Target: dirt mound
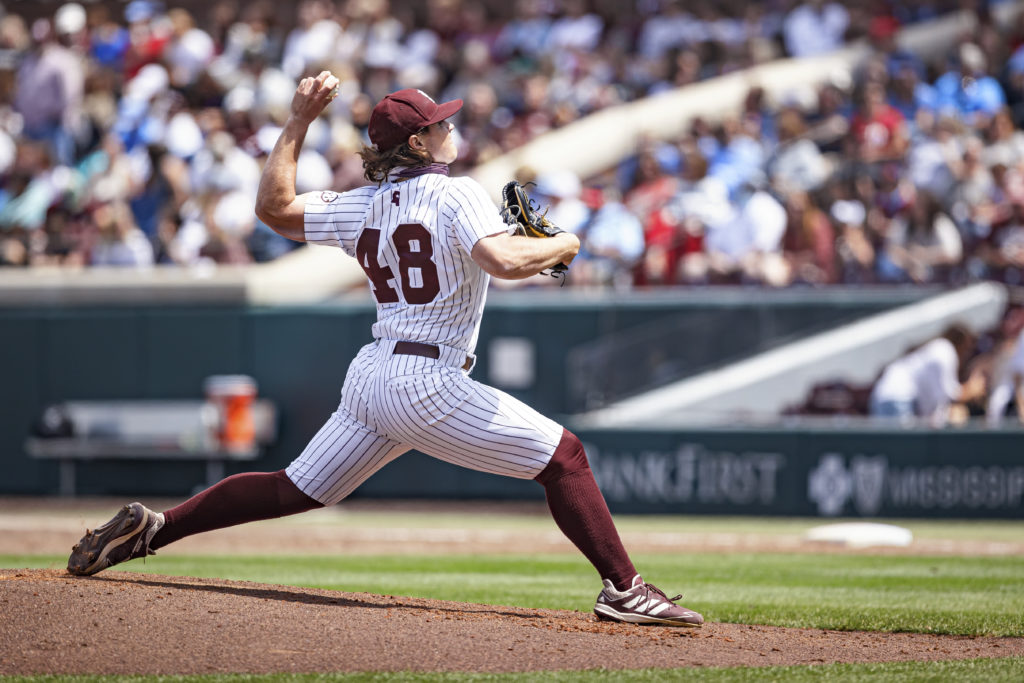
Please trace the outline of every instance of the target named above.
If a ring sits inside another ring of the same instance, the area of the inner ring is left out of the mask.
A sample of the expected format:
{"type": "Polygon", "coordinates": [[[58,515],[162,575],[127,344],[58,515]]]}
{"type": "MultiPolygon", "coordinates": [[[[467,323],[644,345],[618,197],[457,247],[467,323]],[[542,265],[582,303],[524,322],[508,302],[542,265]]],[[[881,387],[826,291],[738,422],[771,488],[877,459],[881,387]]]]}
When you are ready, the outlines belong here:
{"type": "Polygon", "coordinates": [[[605,667],[611,669],[705,666],[778,665],[999,657],[1024,654],[1024,638],[994,638],[828,631],[711,623],[700,629],[655,628],[598,622],[592,614],[569,611],[523,609],[209,579],[199,579],[110,571],[91,578],[73,578],[62,571],[0,569],[0,643],[0,675],[39,674],[165,674],[390,671],[504,672],[605,667]]]}

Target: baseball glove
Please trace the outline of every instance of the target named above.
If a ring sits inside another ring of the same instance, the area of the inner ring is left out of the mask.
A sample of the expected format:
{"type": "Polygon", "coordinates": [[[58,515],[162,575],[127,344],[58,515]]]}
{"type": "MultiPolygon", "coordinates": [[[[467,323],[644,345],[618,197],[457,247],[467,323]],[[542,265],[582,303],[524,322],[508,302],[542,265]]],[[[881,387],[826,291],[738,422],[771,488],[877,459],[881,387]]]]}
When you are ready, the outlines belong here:
{"type": "MultiPolygon", "coordinates": [[[[546,211],[541,213],[535,202],[530,198],[524,185],[514,180],[505,184],[502,190],[502,205],[500,213],[506,224],[516,227],[516,234],[534,238],[548,238],[564,231],[545,217],[546,211]]],[[[559,263],[543,273],[554,276],[563,275],[569,269],[565,264],[559,263]]]]}

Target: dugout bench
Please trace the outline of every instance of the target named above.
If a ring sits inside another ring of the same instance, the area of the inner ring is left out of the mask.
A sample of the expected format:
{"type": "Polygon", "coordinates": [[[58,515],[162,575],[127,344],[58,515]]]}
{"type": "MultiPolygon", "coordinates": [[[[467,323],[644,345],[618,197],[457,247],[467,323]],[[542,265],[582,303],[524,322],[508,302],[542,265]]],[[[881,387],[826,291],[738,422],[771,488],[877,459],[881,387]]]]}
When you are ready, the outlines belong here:
{"type": "Polygon", "coordinates": [[[47,406],[25,443],[26,453],[33,458],[59,461],[59,495],[73,497],[76,493],[76,469],[80,463],[123,460],[206,461],[205,486],[210,486],[224,478],[226,461],[252,461],[260,456],[263,446],[273,442],[276,436],[276,408],[270,400],[255,400],[251,406],[253,438],[249,445],[225,447],[218,437],[218,426],[221,418],[215,405],[202,400],[73,401],[47,406]]]}

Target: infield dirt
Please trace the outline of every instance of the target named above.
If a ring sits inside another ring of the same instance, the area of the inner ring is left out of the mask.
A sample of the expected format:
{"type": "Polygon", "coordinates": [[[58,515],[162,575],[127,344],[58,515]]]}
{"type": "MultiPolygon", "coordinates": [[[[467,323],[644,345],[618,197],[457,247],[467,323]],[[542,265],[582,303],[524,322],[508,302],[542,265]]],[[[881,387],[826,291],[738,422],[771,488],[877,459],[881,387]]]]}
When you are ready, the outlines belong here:
{"type": "Polygon", "coordinates": [[[729,624],[707,624],[701,629],[655,628],[598,622],[593,615],[580,612],[513,608],[279,586],[212,579],[197,579],[112,571],[88,578],[72,577],[60,570],[0,570],[0,640],[5,646],[0,657],[0,674],[164,674],[387,671],[507,672],[605,667],[609,669],[776,665],[951,659],[1024,655],[1024,638],[993,638],[826,631],[729,624]]]}
{"type": "MultiPolygon", "coordinates": [[[[1024,638],[941,636],[923,634],[849,632],[711,623],[699,629],[645,627],[599,622],[592,613],[492,606],[220,580],[110,571],[88,578],[72,577],[60,569],[0,569],[0,674],[164,674],[391,671],[502,672],[600,668],[613,669],[786,665],[837,662],[925,661],[1024,655],[1024,638]]],[[[385,542],[393,552],[402,529],[340,529],[336,524],[317,525],[315,516],[301,534],[289,525],[259,523],[189,538],[174,546],[174,552],[316,552],[328,539],[351,552],[379,552],[385,542]]],[[[66,552],[88,524],[99,524],[118,507],[105,501],[82,503],[4,499],[0,516],[0,553],[48,554],[66,552]],[[92,505],[108,512],[94,513],[92,505]]],[[[479,549],[477,551],[574,551],[557,533],[546,540],[533,531],[435,530],[435,534],[411,529],[402,545],[409,552],[479,549]]],[[[693,548],[753,550],[767,541],[739,534],[710,538],[673,538],[670,542],[693,548]]],[[[1019,544],[971,545],[927,546],[892,551],[1020,554],[1019,544]]],[[[667,541],[660,535],[624,534],[628,546],[656,550],[667,541]]],[[[775,536],[770,549],[791,552],[821,552],[797,539],[775,536]]]]}

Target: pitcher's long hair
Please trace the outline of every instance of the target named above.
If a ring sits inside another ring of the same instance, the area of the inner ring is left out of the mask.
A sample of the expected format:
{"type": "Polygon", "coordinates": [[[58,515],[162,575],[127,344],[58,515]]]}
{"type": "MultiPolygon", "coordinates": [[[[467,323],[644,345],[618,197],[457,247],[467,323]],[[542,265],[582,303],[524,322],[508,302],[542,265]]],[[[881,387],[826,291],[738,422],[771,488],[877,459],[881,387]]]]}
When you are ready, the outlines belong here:
{"type": "Polygon", "coordinates": [[[363,163],[364,175],[367,180],[379,184],[387,180],[390,171],[397,167],[412,167],[428,165],[433,162],[432,156],[426,150],[413,150],[406,141],[401,144],[386,151],[379,151],[375,147],[364,145],[359,153],[363,163]]]}

